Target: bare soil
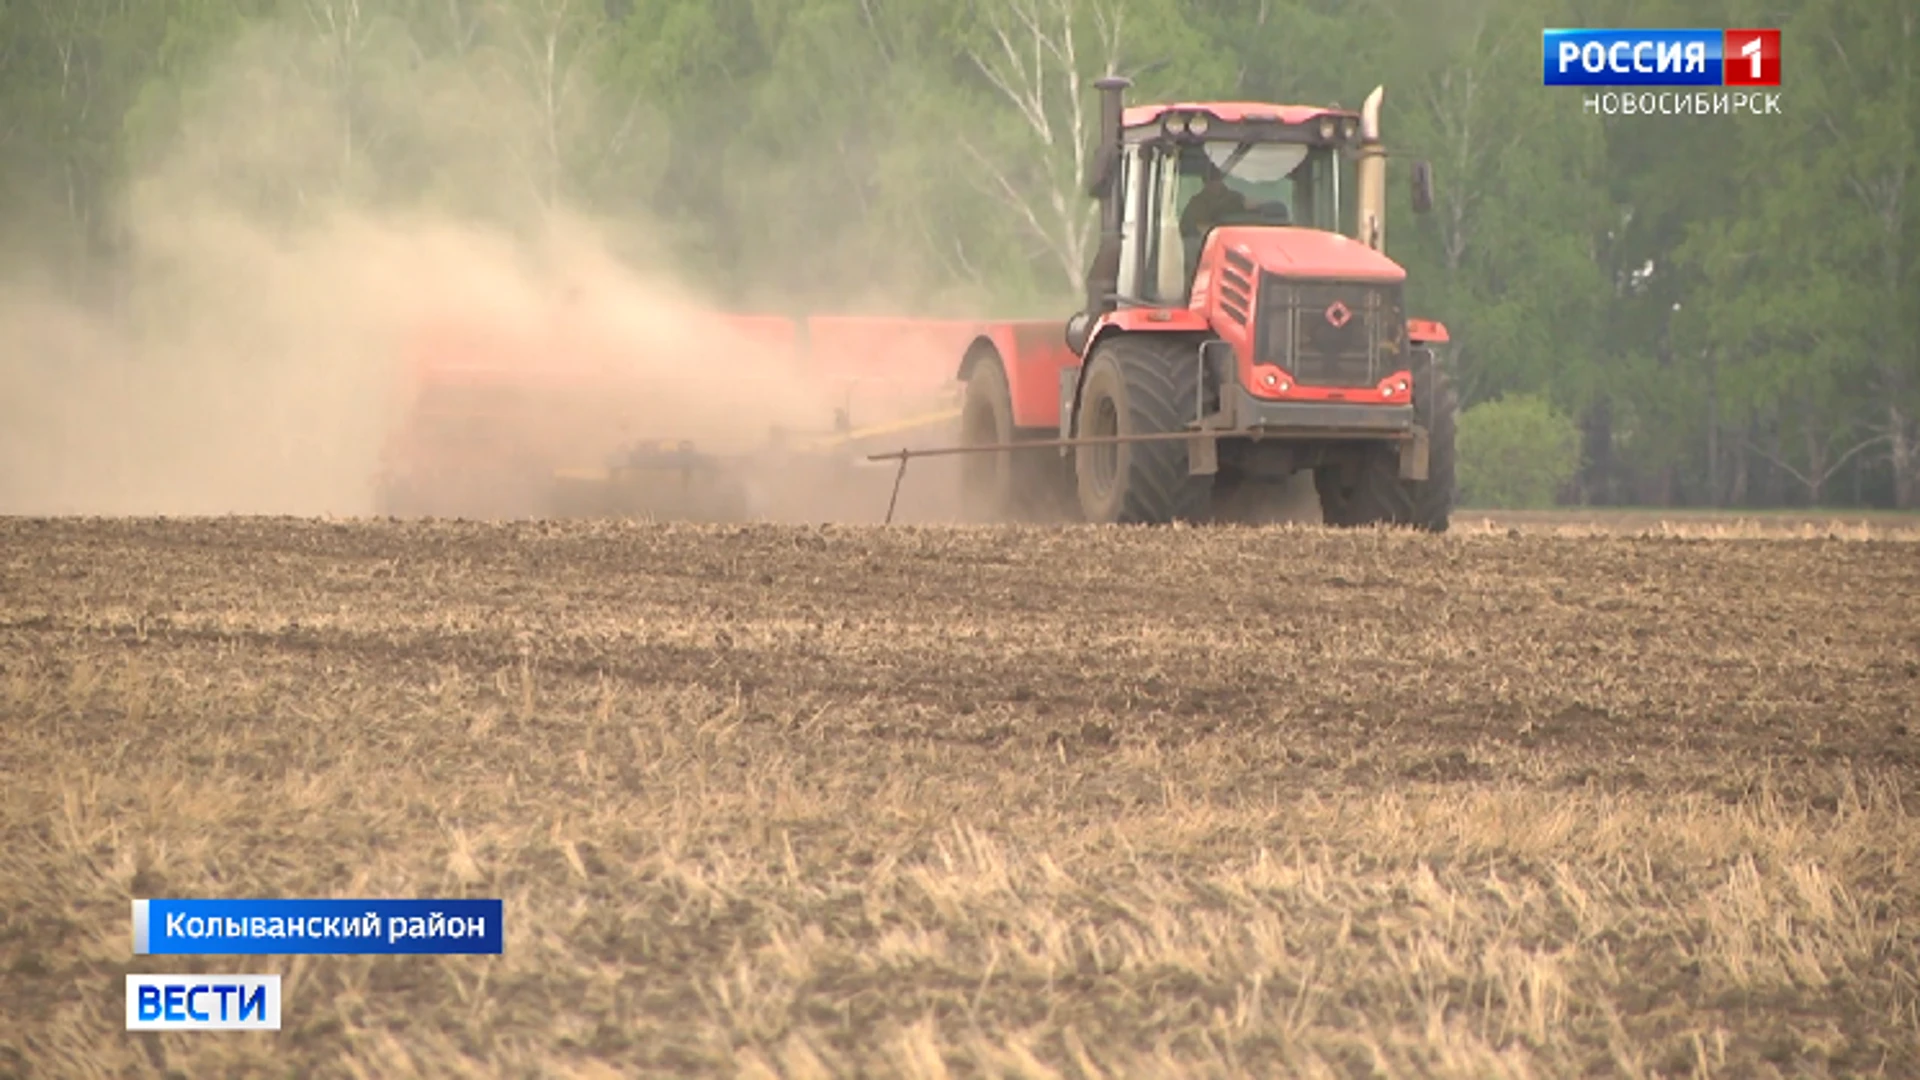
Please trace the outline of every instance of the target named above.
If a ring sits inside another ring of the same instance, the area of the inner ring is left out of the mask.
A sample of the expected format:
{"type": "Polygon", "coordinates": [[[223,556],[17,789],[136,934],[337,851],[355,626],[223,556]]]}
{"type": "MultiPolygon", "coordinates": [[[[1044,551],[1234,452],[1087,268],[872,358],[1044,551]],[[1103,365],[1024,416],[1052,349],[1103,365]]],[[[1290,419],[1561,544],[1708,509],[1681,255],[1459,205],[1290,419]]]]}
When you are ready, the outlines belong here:
{"type": "Polygon", "coordinates": [[[1486,510],[1463,508],[1456,511],[1454,521],[1464,529],[1518,528],[1531,532],[1565,536],[1594,535],[1627,535],[1686,536],[1695,538],[1894,539],[1920,539],[1920,513],[1883,510],[1765,510],[1685,508],[1591,508],[1571,507],[1545,510],[1486,510]]]}
{"type": "Polygon", "coordinates": [[[1580,535],[1489,523],[1440,538],[1311,528],[1123,530],[14,518],[0,527],[0,1075],[607,1076],[658,1073],[742,1075],[1774,1076],[1920,1074],[1920,546],[1871,534],[1806,540],[1580,535]],[[142,958],[129,956],[128,899],[164,896],[504,896],[508,946],[501,957],[142,958]],[[138,1034],[121,1031],[127,971],[278,971],[286,975],[284,1030],[274,1035],[138,1034]]]}

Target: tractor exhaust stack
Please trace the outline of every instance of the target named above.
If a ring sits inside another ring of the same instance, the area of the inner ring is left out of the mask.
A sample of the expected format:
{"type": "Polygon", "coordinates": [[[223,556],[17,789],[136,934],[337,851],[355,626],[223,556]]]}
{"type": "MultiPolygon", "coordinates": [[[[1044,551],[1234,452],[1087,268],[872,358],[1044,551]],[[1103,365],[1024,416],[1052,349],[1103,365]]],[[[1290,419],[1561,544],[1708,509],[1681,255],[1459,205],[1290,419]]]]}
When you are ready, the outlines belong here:
{"type": "Polygon", "coordinates": [[[1356,172],[1359,238],[1374,250],[1385,251],[1385,160],[1386,152],[1380,134],[1380,111],[1385,87],[1377,86],[1366,98],[1361,109],[1360,142],[1356,172]]]}
{"type": "Polygon", "coordinates": [[[1067,334],[1069,347],[1080,353],[1095,318],[1116,308],[1122,246],[1123,207],[1116,196],[1121,164],[1124,112],[1124,91],[1131,86],[1131,80],[1123,76],[1107,76],[1094,83],[1100,95],[1100,117],[1099,140],[1087,182],[1088,193],[1099,201],[1100,233],[1095,255],[1087,274],[1085,316],[1070,321],[1067,334]]]}

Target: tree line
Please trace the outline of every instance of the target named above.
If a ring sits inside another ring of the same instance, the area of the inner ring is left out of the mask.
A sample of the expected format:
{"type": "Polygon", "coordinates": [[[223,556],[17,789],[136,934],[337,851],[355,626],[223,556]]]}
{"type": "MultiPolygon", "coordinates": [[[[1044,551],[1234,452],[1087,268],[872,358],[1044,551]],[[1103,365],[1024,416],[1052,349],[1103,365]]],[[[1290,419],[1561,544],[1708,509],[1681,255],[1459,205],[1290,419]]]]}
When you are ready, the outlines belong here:
{"type": "Polygon", "coordinates": [[[1410,308],[1450,325],[1463,402],[1542,401],[1573,428],[1579,466],[1558,497],[1588,504],[1917,506],[1920,474],[1920,5],[1827,0],[443,0],[0,0],[0,220],[9,272],[31,270],[77,300],[110,308],[137,237],[128,225],[131,192],[156,159],[191,136],[223,152],[206,177],[254,215],[292,219],[318,205],[430,206],[514,225],[558,206],[634,223],[635,257],[664,258],[722,302],[749,309],[854,310],[879,306],[941,314],[1065,315],[1091,253],[1093,219],[1079,182],[1098,115],[1091,82],[1110,71],[1132,76],[1136,100],[1242,99],[1357,104],[1376,82],[1389,87],[1383,126],[1393,150],[1435,164],[1434,211],[1416,219],[1396,182],[1388,246],[1410,269],[1410,308]],[[1541,86],[1541,30],[1547,26],[1779,26],[1784,74],[1779,115],[1594,115],[1577,89],[1541,86]]]}

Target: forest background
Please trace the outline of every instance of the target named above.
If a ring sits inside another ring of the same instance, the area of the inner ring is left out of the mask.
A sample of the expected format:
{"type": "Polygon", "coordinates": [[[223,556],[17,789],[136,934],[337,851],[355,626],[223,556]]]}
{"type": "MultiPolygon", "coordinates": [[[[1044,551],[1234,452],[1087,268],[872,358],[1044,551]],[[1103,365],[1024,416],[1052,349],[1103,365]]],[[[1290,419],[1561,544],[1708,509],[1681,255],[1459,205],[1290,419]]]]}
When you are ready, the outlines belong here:
{"type": "Polygon", "coordinates": [[[1389,250],[1410,269],[1410,308],[1453,329],[1468,456],[1481,501],[1717,506],[1920,506],[1920,6],[1887,0],[1501,0],[139,0],[0,0],[0,276],[114,323],[152,306],[154,226],[186,189],[259,226],[285,230],[342,205],[393,216],[431,210],[527,236],[561,208],[593,222],[617,257],[671,269],[716,305],[739,309],[1063,316],[1073,308],[1093,240],[1092,210],[1078,184],[1096,113],[1091,81],[1112,70],[1134,78],[1134,100],[1250,99],[1355,106],[1376,83],[1388,86],[1384,130],[1393,150],[1389,250]],[[1784,74],[1778,115],[1593,115],[1581,90],[1540,85],[1540,31],[1547,26],[1779,26],[1784,74]],[[1408,212],[1404,162],[1417,156],[1434,163],[1437,203],[1427,216],[1408,212]],[[1552,483],[1498,475],[1504,462],[1541,463],[1552,483]]]}

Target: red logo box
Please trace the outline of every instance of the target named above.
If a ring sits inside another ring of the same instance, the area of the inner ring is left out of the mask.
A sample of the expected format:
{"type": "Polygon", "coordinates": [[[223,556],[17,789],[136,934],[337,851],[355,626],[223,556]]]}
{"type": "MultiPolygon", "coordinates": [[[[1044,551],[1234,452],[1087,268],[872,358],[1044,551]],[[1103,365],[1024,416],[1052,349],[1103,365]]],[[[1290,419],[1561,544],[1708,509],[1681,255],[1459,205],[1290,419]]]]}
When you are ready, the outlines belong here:
{"type": "Polygon", "coordinates": [[[1727,29],[1723,35],[1723,86],[1776,87],[1781,86],[1781,66],[1780,57],[1781,31],[1777,29],[1727,29]]]}

